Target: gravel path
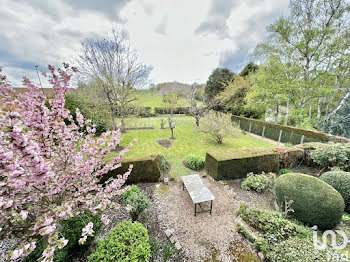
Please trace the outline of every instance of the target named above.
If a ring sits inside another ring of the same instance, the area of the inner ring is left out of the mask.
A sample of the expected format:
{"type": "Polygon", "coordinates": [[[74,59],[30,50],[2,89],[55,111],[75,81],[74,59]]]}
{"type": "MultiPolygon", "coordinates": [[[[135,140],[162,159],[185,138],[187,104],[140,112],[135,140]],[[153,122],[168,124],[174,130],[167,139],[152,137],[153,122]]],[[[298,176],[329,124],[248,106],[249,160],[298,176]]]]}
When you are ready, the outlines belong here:
{"type": "Polygon", "coordinates": [[[154,197],[158,207],[159,219],[166,227],[174,230],[174,237],[182,246],[182,250],[188,261],[253,261],[255,259],[242,259],[242,253],[251,253],[250,246],[237,231],[235,226],[236,214],[239,207],[239,203],[235,194],[228,185],[215,181],[210,178],[203,178],[206,185],[216,198],[214,202],[212,215],[205,213],[197,214],[197,217],[194,216],[194,205],[187,191],[182,189],[181,181],[173,182],[168,186],[168,192],[158,193],[155,191],[154,197]],[[239,245],[239,251],[236,250],[239,245]]]}

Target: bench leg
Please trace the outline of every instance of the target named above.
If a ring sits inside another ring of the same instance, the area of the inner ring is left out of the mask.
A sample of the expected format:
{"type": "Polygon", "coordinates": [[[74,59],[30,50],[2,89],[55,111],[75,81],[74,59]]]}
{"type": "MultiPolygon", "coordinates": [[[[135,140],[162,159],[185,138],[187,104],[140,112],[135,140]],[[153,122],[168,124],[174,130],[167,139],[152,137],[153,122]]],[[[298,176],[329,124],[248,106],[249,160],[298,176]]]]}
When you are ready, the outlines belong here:
{"type": "Polygon", "coordinates": [[[210,210],[210,214],[212,214],[212,212],[213,200],[211,200],[210,210]]]}
{"type": "Polygon", "coordinates": [[[184,183],[182,183],[183,191],[184,189],[184,183]]]}
{"type": "Polygon", "coordinates": [[[195,217],[197,212],[196,209],[196,205],[195,203],[194,210],[194,215],[195,217]]]}

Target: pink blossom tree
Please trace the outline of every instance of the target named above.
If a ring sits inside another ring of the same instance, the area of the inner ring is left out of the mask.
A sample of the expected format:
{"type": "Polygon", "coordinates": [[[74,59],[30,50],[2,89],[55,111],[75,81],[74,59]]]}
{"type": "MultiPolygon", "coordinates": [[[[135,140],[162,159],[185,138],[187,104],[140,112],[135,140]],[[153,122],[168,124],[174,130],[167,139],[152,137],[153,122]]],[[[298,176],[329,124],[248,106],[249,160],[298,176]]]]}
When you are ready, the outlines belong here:
{"type": "MultiPolygon", "coordinates": [[[[64,248],[68,241],[59,235],[59,221],[68,219],[87,211],[95,214],[108,208],[119,208],[112,198],[121,193],[121,188],[131,171],[132,165],[124,175],[114,179],[110,179],[103,184],[99,183],[100,177],[109,171],[120,167],[119,162],[132,145],[120,152],[119,156],[107,163],[105,161],[107,154],[121,142],[120,130],[107,132],[98,137],[94,135],[95,129],[91,121],[85,119],[77,109],[76,116],[78,124],[75,124],[71,115],[65,108],[65,95],[68,91],[70,78],[77,69],[64,63],[62,69],[56,69],[49,65],[49,74],[42,73],[53,87],[55,95],[46,106],[46,98],[40,89],[25,77],[24,82],[29,91],[21,94],[15,92],[0,70],[0,98],[2,102],[0,109],[0,238],[15,236],[20,239],[18,246],[7,254],[7,258],[15,259],[29,254],[34,250],[39,239],[45,238],[48,244],[42,255],[42,261],[52,261],[56,249],[64,248]]],[[[79,243],[84,243],[88,235],[93,234],[93,224],[89,223],[83,230],[79,243]]],[[[108,222],[107,217],[101,216],[104,223],[108,222]]]]}

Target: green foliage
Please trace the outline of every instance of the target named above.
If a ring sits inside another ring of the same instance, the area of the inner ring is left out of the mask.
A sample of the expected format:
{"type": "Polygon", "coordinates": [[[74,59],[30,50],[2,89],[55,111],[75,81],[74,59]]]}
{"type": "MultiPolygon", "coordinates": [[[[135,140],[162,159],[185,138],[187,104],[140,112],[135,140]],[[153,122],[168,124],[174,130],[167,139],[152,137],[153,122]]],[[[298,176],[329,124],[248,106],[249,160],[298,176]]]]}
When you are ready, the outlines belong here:
{"type": "Polygon", "coordinates": [[[204,157],[199,156],[194,154],[191,154],[187,155],[184,162],[185,162],[186,166],[192,170],[198,171],[199,170],[203,169],[205,165],[205,161],[204,157]]]}
{"type": "Polygon", "coordinates": [[[342,217],[341,221],[342,219],[342,222],[346,223],[350,223],[350,214],[346,213],[343,213],[342,217]]]}
{"type": "Polygon", "coordinates": [[[65,97],[65,102],[66,100],[65,106],[70,112],[73,117],[74,121],[76,121],[76,109],[79,108],[79,109],[86,119],[90,119],[96,126],[96,135],[100,135],[102,133],[107,131],[109,126],[109,121],[108,123],[107,118],[108,114],[103,110],[91,110],[92,105],[86,100],[82,97],[76,94],[66,94],[65,97]]]}
{"type": "Polygon", "coordinates": [[[154,108],[155,114],[161,115],[166,114],[189,114],[190,110],[190,107],[178,106],[169,107],[171,106],[165,106],[163,107],[156,107],[154,108]]]}
{"type": "Polygon", "coordinates": [[[242,77],[246,77],[250,75],[251,74],[255,73],[259,68],[260,67],[253,62],[249,62],[242,70],[239,75],[242,77]]]}
{"type": "Polygon", "coordinates": [[[341,254],[329,248],[323,250],[319,250],[314,248],[312,240],[307,238],[303,239],[299,238],[291,238],[276,244],[273,248],[272,252],[270,254],[270,260],[278,262],[303,262],[326,261],[338,262],[343,261],[348,261],[347,259],[343,260],[341,257],[341,254]]]}
{"type": "Polygon", "coordinates": [[[99,261],[108,262],[116,261],[120,262],[124,261],[141,262],[147,262],[149,259],[151,250],[149,242],[149,238],[147,230],[143,225],[137,222],[125,221],[120,223],[113,229],[109,233],[104,240],[97,241],[97,247],[96,251],[88,257],[89,262],[101,262],[99,261]]]}
{"type": "Polygon", "coordinates": [[[242,188],[246,190],[253,190],[259,193],[261,193],[265,191],[269,186],[273,184],[273,181],[275,177],[275,175],[271,173],[270,173],[268,177],[263,171],[261,174],[255,174],[251,172],[247,174],[247,178],[244,179],[241,185],[242,188]]]}
{"type": "Polygon", "coordinates": [[[160,159],[160,168],[163,173],[169,170],[171,166],[170,165],[170,164],[167,159],[164,155],[161,154],[159,155],[160,159]]]}
{"type": "Polygon", "coordinates": [[[339,224],[344,208],[344,201],[341,195],[332,187],[325,182],[315,177],[297,173],[290,173],[281,176],[276,179],[275,186],[276,195],[279,206],[283,209],[285,209],[285,200],[288,199],[293,201],[291,207],[294,211],[290,215],[302,222],[312,226],[315,225],[322,229],[331,229],[335,227],[339,224]]]}
{"type": "Polygon", "coordinates": [[[149,260],[154,261],[156,261],[159,256],[159,252],[160,248],[159,244],[156,238],[152,237],[149,241],[151,253],[151,259],[149,260]]]}
{"type": "Polygon", "coordinates": [[[342,196],[344,200],[345,204],[345,211],[349,213],[350,211],[350,174],[349,172],[337,171],[331,171],[329,172],[323,173],[320,178],[321,179],[330,185],[338,191],[342,196]]]}
{"type": "Polygon", "coordinates": [[[163,245],[162,249],[163,257],[163,261],[166,262],[176,253],[176,249],[173,243],[172,244],[169,240],[163,245]]]}
{"type": "Polygon", "coordinates": [[[230,81],[234,75],[229,69],[223,68],[216,68],[209,77],[205,88],[205,93],[209,100],[213,99],[218,94],[222,91],[224,90],[224,85],[226,81],[230,81]]]}
{"type": "Polygon", "coordinates": [[[212,135],[218,144],[222,144],[223,140],[224,137],[229,136],[238,136],[239,132],[237,125],[232,123],[230,115],[215,111],[209,111],[203,118],[200,123],[199,132],[207,133],[212,135]]]}
{"type": "Polygon", "coordinates": [[[349,163],[350,153],[350,146],[346,144],[340,143],[336,144],[330,144],[318,147],[314,150],[311,152],[310,156],[313,161],[323,167],[338,167],[342,169],[345,169],[349,167],[350,161],[349,163]]]}
{"type": "Polygon", "coordinates": [[[160,123],[160,128],[163,129],[164,129],[166,124],[166,120],[163,118],[161,118],[160,123]]]}
{"type": "Polygon", "coordinates": [[[284,175],[282,174],[292,173],[293,171],[291,169],[283,168],[278,171],[278,175],[284,175]]]}
{"type": "Polygon", "coordinates": [[[294,236],[301,237],[307,237],[310,233],[309,229],[303,226],[289,220],[284,217],[283,213],[275,211],[271,211],[259,208],[250,208],[245,204],[241,204],[238,213],[243,220],[252,227],[259,231],[263,236],[268,238],[274,241],[279,241],[287,239],[294,236]]]}
{"type": "Polygon", "coordinates": [[[244,107],[246,104],[246,96],[252,85],[251,81],[247,78],[238,75],[229,80],[225,84],[225,88],[218,96],[220,101],[220,105],[226,110],[236,115],[244,114],[244,107]]]}
{"type": "MultiPolygon", "coordinates": [[[[62,262],[66,261],[70,257],[74,257],[75,255],[79,255],[84,252],[87,246],[94,240],[94,236],[89,236],[88,236],[86,241],[83,245],[79,244],[79,240],[82,234],[82,229],[90,222],[94,223],[93,224],[94,235],[96,235],[100,233],[103,224],[101,220],[101,215],[97,215],[95,216],[88,212],[75,217],[73,217],[68,220],[64,220],[60,222],[60,233],[64,238],[68,240],[67,245],[62,249],[56,250],[54,257],[54,262],[62,262]]],[[[28,262],[33,261],[37,261],[41,257],[42,253],[47,246],[46,239],[42,239],[37,245],[36,249],[29,256],[24,259],[28,262]]]]}
{"type": "Polygon", "coordinates": [[[130,190],[120,196],[121,202],[124,204],[132,206],[132,208],[129,212],[130,215],[132,219],[132,221],[135,221],[139,219],[141,215],[143,215],[144,211],[151,205],[151,202],[149,198],[145,196],[141,190],[136,186],[131,186],[130,190]]]}

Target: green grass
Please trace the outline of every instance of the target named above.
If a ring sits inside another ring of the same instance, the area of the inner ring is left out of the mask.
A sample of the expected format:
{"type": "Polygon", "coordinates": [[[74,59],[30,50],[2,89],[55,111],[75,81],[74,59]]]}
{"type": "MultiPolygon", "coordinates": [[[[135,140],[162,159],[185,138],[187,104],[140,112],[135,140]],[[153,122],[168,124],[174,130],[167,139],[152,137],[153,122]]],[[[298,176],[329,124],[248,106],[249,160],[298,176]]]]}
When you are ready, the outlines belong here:
{"type": "MultiPolygon", "coordinates": [[[[163,102],[163,97],[157,90],[153,89],[151,90],[137,90],[136,93],[136,99],[133,103],[138,106],[148,106],[153,108],[156,107],[162,107],[167,105],[163,102]]],[[[189,106],[187,99],[183,97],[179,97],[179,100],[177,106],[189,106]]]]}
{"type": "MultiPolygon", "coordinates": [[[[236,138],[227,137],[223,139],[223,144],[217,144],[211,135],[196,132],[194,117],[184,116],[175,117],[177,124],[174,134],[177,140],[170,140],[173,142],[172,146],[168,149],[162,147],[156,143],[156,140],[167,139],[172,135],[169,129],[160,130],[160,117],[142,118],[137,118],[129,119],[126,123],[127,127],[139,126],[152,124],[157,129],[153,130],[137,130],[129,131],[123,135],[123,139],[121,145],[126,146],[136,137],[138,140],[134,145],[131,150],[124,156],[128,158],[140,157],[152,154],[164,154],[172,166],[171,170],[171,174],[173,177],[177,177],[190,174],[195,172],[184,167],[182,163],[186,156],[191,153],[205,157],[206,152],[211,149],[218,148],[228,149],[237,148],[257,148],[255,147],[267,148],[274,147],[273,145],[265,141],[259,140],[250,136],[242,135],[236,138]]],[[[112,157],[117,153],[111,153],[110,157],[112,157]]]]}

